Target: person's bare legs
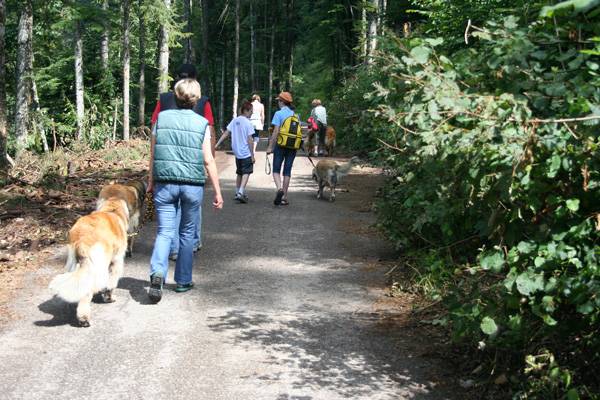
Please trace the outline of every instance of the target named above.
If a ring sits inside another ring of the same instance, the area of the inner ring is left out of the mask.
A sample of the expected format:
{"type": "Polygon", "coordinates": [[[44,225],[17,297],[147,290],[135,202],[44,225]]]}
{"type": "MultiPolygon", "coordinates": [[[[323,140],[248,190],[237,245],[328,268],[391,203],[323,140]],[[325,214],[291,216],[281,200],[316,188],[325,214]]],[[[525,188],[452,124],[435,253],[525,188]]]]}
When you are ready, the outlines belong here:
{"type": "MultiPolygon", "coordinates": [[[[274,171],[273,175],[273,179],[276,186],[278,192],[281,188],[281,180],[280,173],[275,173],[274,171]]],[[[288,185],[289,183],[289,178],[288,180],[288,185]]]]}
{"type": "Polygon", "coordinates": [[[283,199],[287,200],[287,198],[288,190],[291,178],[290,176],[285,176],[284,174],[283,181],[283,188],[284,194],[282,198],[283,199]]]}
{"type": "MultiPolygon", "coordinates": [[[[250,174],[245,174],[241,176],[241,180],[240,185],[241,192],[245,194],[245,189],[249,179],[250,174]]],[[[238,177],[240,177],[239,174],[238,177]]]]}
{"type": "Polygon", "coordinates": [[[242,180],[242,176],[240,175],[236,175],[236,196],[239,193],[241,185],[242,180]]]}

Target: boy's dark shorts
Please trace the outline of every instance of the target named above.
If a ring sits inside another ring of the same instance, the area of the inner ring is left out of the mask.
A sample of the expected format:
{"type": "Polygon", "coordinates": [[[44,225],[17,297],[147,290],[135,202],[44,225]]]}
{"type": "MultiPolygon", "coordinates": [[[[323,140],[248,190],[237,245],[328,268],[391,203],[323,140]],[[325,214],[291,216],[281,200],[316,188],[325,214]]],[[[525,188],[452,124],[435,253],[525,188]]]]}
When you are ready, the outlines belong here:
{"type": "Polygon", "coordinates": [[[253,172],[253,166],[252,159],[253,158],[249,157],[248,158],[240,159],[236,158],[236,174],[239,175],[252,174],[253,172]]]}

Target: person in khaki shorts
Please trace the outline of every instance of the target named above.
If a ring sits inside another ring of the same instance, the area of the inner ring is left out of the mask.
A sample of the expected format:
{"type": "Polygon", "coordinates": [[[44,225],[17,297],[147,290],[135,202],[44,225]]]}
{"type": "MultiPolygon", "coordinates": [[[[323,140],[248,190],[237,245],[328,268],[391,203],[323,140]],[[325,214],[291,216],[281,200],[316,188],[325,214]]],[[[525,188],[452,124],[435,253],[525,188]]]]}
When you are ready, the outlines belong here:
{"type": "Polygon", "coordinates": [[[234,200],[244,203],[248,203],[248,197],[246,193],[246,186],[250,176],[253,172],[253,165],[255,161],[254,152],[254,128],[249,119],[252,113],[253,107],[250,102],[244,101],[240,109],[240,115],[232,120],[228,125],[226,130],[220,138],[215,147],[218,148],[224,139],[231,135],[231,142],[232,150],[236,158],[236,194],[234,200]]]}

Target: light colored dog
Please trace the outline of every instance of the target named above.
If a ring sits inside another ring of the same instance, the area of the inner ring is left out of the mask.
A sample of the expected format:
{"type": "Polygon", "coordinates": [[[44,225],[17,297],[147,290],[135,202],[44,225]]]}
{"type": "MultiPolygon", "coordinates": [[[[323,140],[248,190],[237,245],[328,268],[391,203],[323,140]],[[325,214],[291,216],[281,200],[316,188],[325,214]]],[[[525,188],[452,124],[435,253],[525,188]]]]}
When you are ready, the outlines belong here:
{"type": "Polygon", "coordinates": [[[317,199],[321,199],[323,195],[324,186],[330,186],[330,192],[329,201],[331,202],[335,201],[335,189],[343,176],[347,175],[354,165],[359,162],[359,157],[354,157],[346,163],[342,164],[339,164],[332,160],[320,160],[313,169],[312,176],[314,180],[318,183],[319,189],[318,187],[317,199]]]}
{"type": "Polygon", "coordinates": [[[142,220],[146,186],[142,181],[133,181],[126,184],[111,183],[102,187],[97,200],[97,209],[99,209],[106,200],[113,197],[123,200],[126,202],[129,213],[128,244],[126,256],[131,257],[133,248],[134,236],[137,232],[141,224],[142,220]]]}
{"type": "Polygon", "coordinates": [[[114,302],[113,291],[123,273],[124,259],[127,246],[127,235],[129,215],[127,203],[123,200],[115,197],[111,197],[102,202],[98,210],[78,219],[69,232],[68,237],[68,254],[65,266],[68,272],[56,276],[50,283],[49,288],[57,295],[64,300],[71,303],[78,303],[76,313],[80,326],[90,327],[91,300],[94,294],[103,292],[104,302],[114,302]]]}

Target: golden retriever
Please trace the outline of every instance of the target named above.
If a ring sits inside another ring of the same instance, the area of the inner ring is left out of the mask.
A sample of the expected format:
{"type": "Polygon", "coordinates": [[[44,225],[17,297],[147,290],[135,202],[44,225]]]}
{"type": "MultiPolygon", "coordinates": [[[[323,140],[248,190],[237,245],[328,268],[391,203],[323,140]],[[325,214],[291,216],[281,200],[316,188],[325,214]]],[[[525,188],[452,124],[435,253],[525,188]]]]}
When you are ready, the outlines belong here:
{"type": "Polygon", "coordinates": [[[97,210],[108,199],[114,197],[125,201],[127,205],[129,213],[128,244],[126,255],[131,258],[133,248],[134,236],[137,232],[142,222],[144,202],[145,198],[146,185],[140,181],[134,181],[124,184],[112,183],[104,186],[101,190],[97,200],[97,210]]]}
{"type": "Polygon", "coordinates": [[[103,292],[104,302],[114,302],[113,292],[123,272],[125,254],[127,247],[127,237],[129,214],[127,203],[122,199],[115,197],[111,197],[104,200],[97,210],[88,215],[79,218],[70,230],[68,236],[68,251],[67,260],[65,265],[67,272],[57,276],[50,282],[49,287],[57,296],[70,303],[77,303],[76,317],[81,327],[90,327],[91,300],[94,294],[103,292]]]}

